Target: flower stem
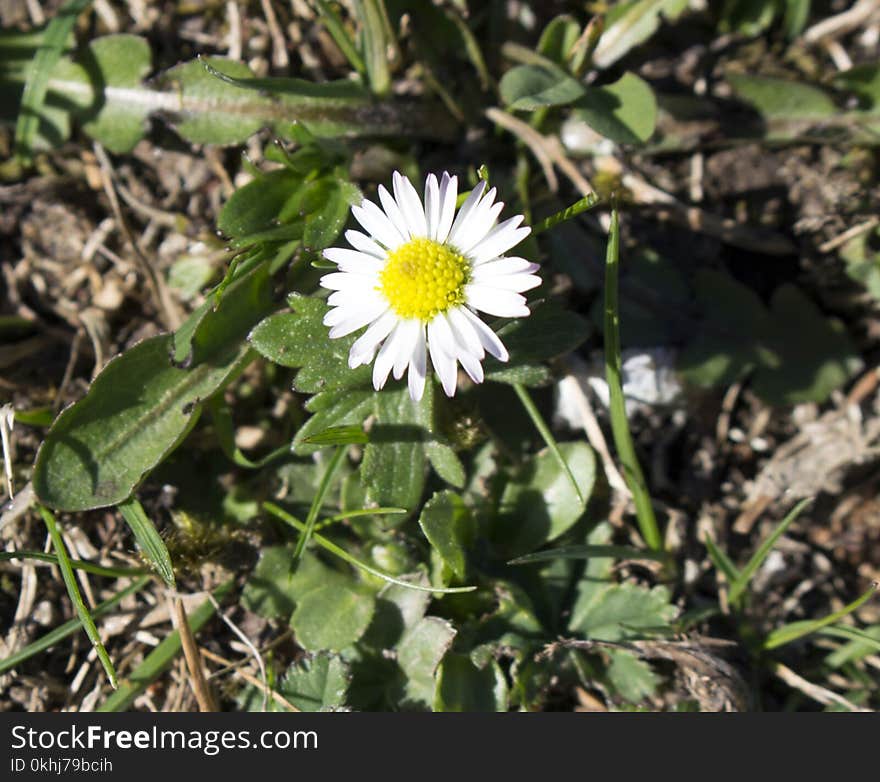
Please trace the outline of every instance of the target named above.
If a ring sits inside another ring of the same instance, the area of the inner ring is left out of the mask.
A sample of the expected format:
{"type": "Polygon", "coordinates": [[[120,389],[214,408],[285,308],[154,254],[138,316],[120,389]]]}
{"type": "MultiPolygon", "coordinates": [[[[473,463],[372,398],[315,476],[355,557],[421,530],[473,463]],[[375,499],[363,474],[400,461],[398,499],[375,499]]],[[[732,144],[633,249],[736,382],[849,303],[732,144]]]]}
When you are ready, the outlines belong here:
{"type": "Polygon", "coordinates": [[[605,312],[604,329],[606,376],[609,389],[609,407],[613,437],[623,468],[625,480],[633,495],[638,523],[643,537],[650,549],[663,550],[662,537],[659,530],[645,479],[638,461],[627,420],[621,378],[621,353],[619,327],[618,283],[619,239],[619,222],[617,208],[612,209],[606,260],[605,291],[605,312]]]}
{"type": "Polygon", "coordinates": [[[585,499],[578,484],[553,435],[533,401],[526,388],[521,383],[514,383],[513,387],[522,404],[545,443],[569,479],[580,502],[585,505],[585,499]]]}

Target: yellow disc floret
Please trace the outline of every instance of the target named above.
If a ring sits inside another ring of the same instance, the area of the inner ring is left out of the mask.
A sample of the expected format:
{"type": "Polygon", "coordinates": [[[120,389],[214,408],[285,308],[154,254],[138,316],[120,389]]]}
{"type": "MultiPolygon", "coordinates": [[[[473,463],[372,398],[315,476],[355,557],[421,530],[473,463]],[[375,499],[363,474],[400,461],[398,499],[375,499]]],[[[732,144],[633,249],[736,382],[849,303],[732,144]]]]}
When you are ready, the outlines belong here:
{"type": "Polygon", "coordinates": [[[466,258],[451,247],[427,238],[414,238],[389,253],[386,265],[380,275],[380,290],[398,316],[402,318],[417,318],[426,322],[450,308],[465,303],[464,287],[469,282],[470,264],[466,258]]]}

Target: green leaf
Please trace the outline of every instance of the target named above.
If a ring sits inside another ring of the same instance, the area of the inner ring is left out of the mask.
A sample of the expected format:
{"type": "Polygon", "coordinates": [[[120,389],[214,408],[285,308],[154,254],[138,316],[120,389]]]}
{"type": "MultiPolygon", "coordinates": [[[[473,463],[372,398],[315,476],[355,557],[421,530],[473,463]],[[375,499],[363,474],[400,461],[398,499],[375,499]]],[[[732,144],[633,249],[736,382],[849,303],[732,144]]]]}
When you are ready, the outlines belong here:
{"type": "Polygon", "coordinates": [[[98,140],[111,151],[118,154],[128,153],[145,134],[146,122],[150,109],[149,105],[114,100],[103,97],[141,88],[142,81],[151,70],[151,52],[146,39],[133,35],[124,34],[103,37],[92,41],[89,46],[90,54],[89,68],[100,74],[100,81],[95,87],[94,104],[98,107],[84,117],[83,131],[98,140]]]}
{"type": "Polygon", "coordinates": [[[628,651],[620,649],[609,648],[602,651],[608,656],[610,662],[606,672],[609,681],[616,691],[625,699],[633,703],[639,702],[653,695],[660,681],[649,664],[628,651]]]}
{"type": "Polygon", "coordinates": [[[639,637],[666,627],[676,613],[675,606],[671,604],[668,588],[660,586],[648,589],[628,583],[605,585],[588,604],[576,607],[569,624],[569,630],[590,639],[609,641],[620,641],[628,638],[639,637]]]}
{"type": "Polygon", "coordinates": [[[292,193],[300,185],[302,177],[286,169],[281,169],[263,173],[243,187],[237,188],[222,209],[218,219],[218,231],[231,238],[244,238],[264,230],[277,223],[278,217],[292,193]]]}
{"type": "Polygon", "coordinates": [[[543,30],[537,46],[537,52],[544,57],[554,62],[561,67],[570,69],[577,72],[581,65],[583,55],[578,59],[575,53],[575,47],[579,40],[582,32],[581,27],[571,15],[561,15],[552,19],[543,30]],[[571,58],[575,55],[575,59],[571,58]]]}
{"type": "Polygon", "coordinates": [[[268,618],[280,618],[289,619],[295,608],[297,599],[313,589],[328,585],[342,587],[351,582],[348,577],[326,566],[314,555],[306,552],[293,569],[293,548],[289,546],[271,546],[263,549],[256,567],[249,577],[242,593],[242,603],[248,610],[268,618]]]}
{"type": "Polygon", "coordinates": [[[370,429],[370,442],[365,448],[361,471],[362,480],[367,488],[369,499],[381,506],[394,506],[413,510],[419,503],[424,489],[426,460],[423,444],[427,437],[426,431],[420,424],[423,419],[418,403],[411,401],[406,387],[395,390],[387,389],[373,396],[376,421],[370,429]]]}
{"type": "Polygon", "coordinates": [[[196,422],[202,403],[251,362],[253,355],[244,341],[248,328],[271,308],[266,269],[261,267],[232,285],[217,309],[206,315],[193,336],[193,362],[187,370],[171,365],[172,335],[162,335],[146,340],[109,362],[93,383],[86,396],[61,414],[47,434],[37,456],[33,480],[37,496],[49,506],[62,510],[79,511],[117,504],[127,499],[141,480],[177,446],[196,422]]]}
{"type": "Polygon", "coordinates": [[[493,658],[482,668],[478,668],[467,655],[449,653],[444,657],[437,674],[437,682],[433,705],[433,710],[439,712],[502,712],[507,710],[508,704],[507,684],[504,675],[493,658]]]}
{"type": "Polygon", "coordinates": [[[61,57],[79,14],[91,5],[91,0],[68,0],[59,10],[58,14],[49,22],[40,46],[32,60],[28,71],[15,130],[15,144],[16,152],[24,161],[29,161],[35,138],[40,126],[51,72],[61,57]]]}
{"type": "Polygon", "coordinates": [[[499,87],[502,100],[512,110],[534,111],[542,108],[570,104],[585,95],[584,86],[560,69],[546,65],[518,65],[506,72],[501,81],[499,87]]]}
{"type": "Polygon", "coordinates": [[[576,102],[572,115],[585,122],[598,133],[615,142],[633,144],[644,143],[652,136],[656,125],[657,105],[653,90],[644,80],[632,73],[627,72],[617,81],[609,85],[588,88],[583,97],[576,102]]]}
{"type": "Polygon", "coordinates": [[[652,36],[659,27],[662,19],[674,20],[688,7],[688,0],[629,0],[624,2],[616,3],[606,18],[606,27],[593,54],[593,63],[600,69],[607,68],[626,54],[632,49],[652,36]]]}
{"type": "Polygon", "coordinates": [[[140,502],[136,498],[132,497],[117,506],[131,530],[140,549],[153,569],[158,573],[167,586],[174,589],[176,585],[174,573],[170,555],[164,542],[152,521],[146,514],[140,502]]]}
{"type": "Polygon", "coordinates": [[[546,447],[529,461],[522,475],[516,477],[507,484],[501,498],[500,536],[505,550],[511,554],[521,554],[532,550],[557,537],[572,527],[583,516],[595,479],[595,459],[592,449],[584,442],[560,443],[559,448],[580,489],[583,500],[578,496],[567,474],[551,451],[546,447]]]}
{"type": "Polygon", "coordinates": [[[351,646],[364,634],[372,619],[375,607],[375,599],[373,595],[359,588],[347,586],[328,586],[319,587],[308,592],[301,597],[290,620],[297,642],[305,648],[312,651],[325,650],[338,651],[351,646]]]}
{"type": "Polygon", "coordinates": [[[406,677],[403,700],[404,705],[414,704],[429,709],[434,701],[436,686],[436,672],[441,661],[451,646],[456,635],[456,631],[450,622],[431,616],[423,618],[405,633],[397,648],[397,661],[406,677]]]}
{"type": "Polygon", "coordinates": [[[351,679],[351,674],[348,664],[338,656],[322,652],[302,659],[289,667],[277,687],[278,692],[299,709],[304,712],[335,711],[345,706],[348,689],[351,679]]]}
{"type": "Polygon", "coordinates": [[[296,295],[289,297],[290,306],[295,311],[271,316],[258,325],[249,336],[250,344],[264,357],[282,366],[300,368],[293,383],[296,391],[313,394],[334,389],[347,389],[370,384],[371,367],[363,366],[353,370],[348,367],[348,355],[357,335],[330,340],[327,327],[321,322],[329,307],[319,299],[296,295]]]}
{"type": "Polygon", "coordinates": [[[853,67],[834,76],[834,84],[853,93],[859,97],[864,109],[875,112],[880,111],[880,63],[872,62],[853,67]]]}
{"type": "Polygon", "coordinates": [[[771,302],[773,329],[765,340],[776,359],[768,363],[766,352],[761,355],[763,367],[755,374],[754,391],[770,404],[787,405],[809,402],[824,402],[834,389],[838,389],[863,365],[841,322],[827,317],[794,285],[781,285],[774,293],[771,302]]]}
{"type": "Polygon", "coordinates": [[[534,366],[541,362],[566,354],[580,346],[594,332],[590,322],[552,300],[536,308],[529,317],[514,321],[497,332],[510,353],[510,362],[502,363],[490,358],[486,362],[486,379],[513,384],[534,385],[533,381],[548,377],[545,368],[534,366]]]}
{"type": "Polygon", "coordinates": [[[435,493],[425,505],[419,519],[419,524],[425,536],[443,560],[458,578],[464,578],[466,565],[466,548],[474,533],[473,522],[470,512],[459,495],[450,491],[435,493]]]}
{"type": "Polygon", "coordinates": [[[308,212],[303,240],[305,246],[313,250],[320,250],[329,246],[333,243],[346,223],[352,205],[359,204],[363,199],[363,194],[355,185],[337,178],[328,177],[309,184],[318,192],[307,194],[312,203],[307,202],[302,208],[308,212]],[[314,208],[308,209],[313,204],[314,208]]]}
{"type": "Polygon", "coordinates": [[[728,74],[727,79],[739,97],[749,103],[765,117],[774,118],[820,120],[834,115],[838,110],[835,103],[824,90],[806,84],[779,78],[746,74],[728,74]]]}

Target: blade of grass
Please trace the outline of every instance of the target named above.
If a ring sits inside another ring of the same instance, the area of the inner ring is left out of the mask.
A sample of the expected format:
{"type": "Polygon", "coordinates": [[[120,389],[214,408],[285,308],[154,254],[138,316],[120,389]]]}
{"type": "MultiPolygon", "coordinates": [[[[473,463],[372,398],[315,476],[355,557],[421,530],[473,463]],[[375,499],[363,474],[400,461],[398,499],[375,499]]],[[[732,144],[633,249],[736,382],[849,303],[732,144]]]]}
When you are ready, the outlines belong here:
{"type": "MultiPolygon", "coordinates": [[[[319,534],[312,534],[312,540],[330,553],[338,557],[349,564],[363,571],[393,584],[418,591],[447,594],[475,591],[475,586],[445,588],[429,586],[425,587],[399,579],[370,566],[354,557],[343,549],[319,534]]],[[[297,519],[278,506],[270,502],[263,502],[263,508],[272,515],[301,532],[305,532],[308,526],[297,519]]]]}
{"type": "Polygon", "coordinates": [[[665,552],[647,551],[633,547],[621,545],[573,545],[534,552],[511,560],[506,564],[513,565],[519,565],[558,559],[577,559],[606,558],[640,560],[666,561],[671,558],[665,552]]]}
{"type": "Polygon", "coordinates": [[[113,688],[117,688],[117,679],[114,667],[105,648],[89,611],[82,598],[79,589],[68,554],[53,514],[40,504],[38,507],[49,532],[58,560],[59,568],[70,598],[82,626],[93,646],[113,688]]]}
{"type": "MultiPolygon", "coordinates": [[[[153,650],[121,684],[118,690],[96,709],[97,712],[118,712],[127,709],[135,699],[142,692],[169,667],[182,648],[179,631],[174,630],[153,650]]],[[[233,578],[222,584],[213,591],[214,601],[207,599],[188,617],[191,630],[195,635],[211,618],[215,612],[215,605],[229,593],[235,583],[233,578]]]]}
{"type": "Polygon", "coordinates": [[[727,580],[728,584],[734,583],[739,577],[739,571],[727,555],[714,541],[707,537],[704,541],[709,556],[716,568],[722,572],[727,580]]]}
{"type": "Polygon", "coordinates": [[[765,560],[778,540],[807,505],[811,502],[813,498],[807,498],[798,503],[786,516],[762,544],[741,571],[739,575],[731,584],[729,592],[729,600],[732,605],[737,606],[745,592],[751,579],[765,560]]]}
{"type": "Polygon", "coordinates": [[[67,44],[68,38],[80,14],[91,5],[92,0],[68,0],[59,10],[58,14],[47,25],[41,44],[30,65],[23,93],[15,131],[15,150],[19,160],[26,164],[30,163],[34,137],[37,132],[51,72],[60,59],[67,44]]]}
{"type": "Polygon", "coordinates": [[[601,202],[601,198],[595,193],[589,193],[588,195],[572,204],[567,208],[553,214],[544,219],[536,225],[532,227],[532,236],[535,236],[596,206],[601,202]]]}
{"type": "Polygon", "coordinates": [[[372,509],[360,509],[351,511],[347,511],[322,520],[315,525],[315,530],[319,530],[338,522],[353,518],[376,515],[393,515],[408,514],[407,510],[402,508],[384,507],[379,507],[372,509]]]}
{"type": "Polygon", "coordinates": [[[663,550],[663,544],[644,476],[638,461],[627,420],[621,378],[621,353],[619,327],[618,280],[619,258],[619,223],[618,210],[612,209],[606,260],[604,333],[606,377],[609,388],[609,409],[614,440],[623,469],[626,482],[633,495],[639,527],[648,547],[657,550],[663,550]]]}
{"type": "Polygon", "coordinates": [[[176,585],[174,573],[170,555],[165,544],[152,521],[148,517],[139,501],[133,496],[117,506],[133,534],[139,547],[146,557],[150,564],[166,585],[173,589],[176,585]]]}
{"type": "Polygon", "coordinates": [[[353,41],[335,10],[324,0],[313,0],[315,6],[319,13],[328,32],[343,54],[357,73],[366,75],[366,66],[353,41]]]}
{"type": "MultiPolygon", "coordinates": [[[[79,618],[75,618],[66,622],[12,655],[0,661],[0,674],[4,673],[30,658],[50,648],[79,630],[81,626],[79,618]]],[[[130,585],[106,600],[100,603],[93,609],[92,614],[93,619],[97,619],[113,610],[120,602],[130,595],[139,591],[152,581],[152,577],[144,577],[137,580],[130,585]]]]}
{"type": "Polygon", "coordinates": [[[363,48],[365,68],[371,91],[378,96],[385,96],[390,92],[391,80],[388,58],[389,39],[387,33],[385,21],[386,14],[382,0],[358,0],[354,5],[362,26],[361,36],[363,48]]]}
{"type": "MultiPolygon", "coordinates": [[[[839,625],[822,628],[819,633],[826,636],[847,639],[849,643],[829,654],[825,662],[832,667],[837,668],[847,662],[858,660],[872,652],[880,652],[880,637],[873,636],[866,632],[851,627],[839,625]]],[[[875,626],[875,630],[879,629],[875,626]]]]}
{"type": "Polygon", "coordinates": [[[836,622],[855,611],[875,594],[879,583],[873,582],[871,587],[855,600],[843,608],[820,619],[797,622],[786,625],[770,633],[763,643],[763,650],[771,650],[787,644],[804,636],[819,631],[836,622]]]}
{"type": "Polygon", "coordinates": [[[516,382],[513,387],[524,408],[547,446],[562,469],[569,479],[581,504],[585,505],[586,501],[576,480],[556,441],[524,385],[516,382]]]}
{"type": "MultiPolygon", "coordinates": [[[[142,575],[150,571],[145,568],[136,568],[105,566],[82,560],[70,560],[71,567],[95,575],[115,578],[142,575]]],[[[0,552],[0,561],[24,560],[31,559],[56,565],[60,564],[57,556],[39,551],[27,550],[0,552]]]]}
{"type": "Polygon", "coordinates": [[[344,447],[338,446],[322,478],[307,515],[303,533],[299,539],[293,555],[293,562],[297,562],[308,544],[313,534],[318,514],[331,481],[337,470],[341,464],[346,452],[344,447]]]}

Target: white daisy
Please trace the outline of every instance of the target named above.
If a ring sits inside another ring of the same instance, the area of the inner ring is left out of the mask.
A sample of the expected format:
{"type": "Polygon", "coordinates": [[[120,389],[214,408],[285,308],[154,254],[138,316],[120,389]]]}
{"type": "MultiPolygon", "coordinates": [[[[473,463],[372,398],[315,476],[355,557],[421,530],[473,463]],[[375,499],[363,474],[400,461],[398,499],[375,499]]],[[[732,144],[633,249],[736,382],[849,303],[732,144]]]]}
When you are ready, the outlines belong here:
{"type": "Polygon", "coordinates": [[[522,258],[502,255],[530,234],[519,215],[496,224],[504,203],[495,202],[496,190],[481,182],[467,197],[456,216],[457,177],[444,173],[439,181],[433,173],[427,177],[424,204],[409,179],[395,171],[392,196],[383,185],[378,190],[382,208],[366,199],[351,211],[366,233],[350,230],[344,235],[354,249],[330,248],[323,255],[338,266],[338,271],[321,277],[321,285],[333,291],[327,302],[332,306],[324,319],[332,339],[342,337],[368,326],[352,346],[348,362],[351,369],[374,361],[373,386],[379,391],[391,373],[399,380],[407,369],[410,398],[420,400],[424,390],[428,354],[447,396],[455,395],[458,362],[475,383],[483,382],[482,360],[487,352],[501,361],[508,361],[508,352],[496,334],[477,316],[477,310],[497,317],[523,317],[531,314],[521,293],[541,284],[537,265],[522,258]]]}

